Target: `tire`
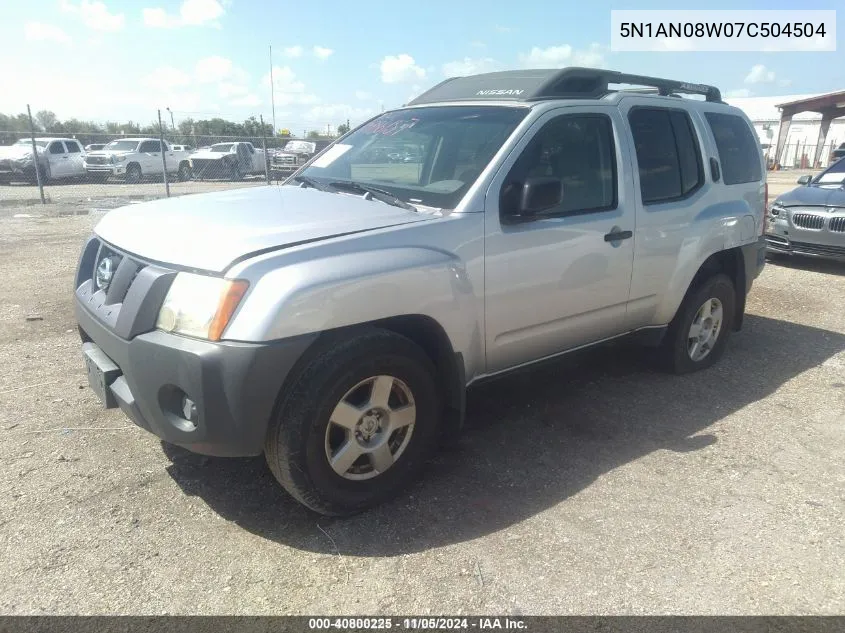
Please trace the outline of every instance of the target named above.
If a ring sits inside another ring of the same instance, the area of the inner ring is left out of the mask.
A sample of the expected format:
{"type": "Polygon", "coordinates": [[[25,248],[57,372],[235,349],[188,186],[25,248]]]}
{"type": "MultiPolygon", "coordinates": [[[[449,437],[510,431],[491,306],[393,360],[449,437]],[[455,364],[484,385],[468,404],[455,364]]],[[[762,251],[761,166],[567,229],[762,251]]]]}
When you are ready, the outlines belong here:
{"type": "Polygon", "coordinates": [[[27,181],[29,184],[38,185],[39,181],[36,172],[37,169],[41,179],[41,185],[45,186],[52,180],[49,164],[45,165],[38,163],[32,170],[31,175],[28,176],[27,181]]]}
{"type": "Polygon", "coordinates": [[[684,374],[701,370],[709,367],[719,360],[724,352],[734,323],[736,300],[736,292],[733,284],[729,277],[723,274],[716,274],[690,290],[669,327],[660,349],[661,360],[664,368],[673,373],[684,374]],[[694,333],[692,329],[694,323],[701,327],[699,340],[694,342],[690,335],[694,333]],[[708,322],[708,308],[710,313],[708,322]]]}
{"type": "Polygon", "coordinates": [[[142,177],[142,173],[141,169],[139,165],[135,163],[131,163],[131,164],[127,166],[125,174],[125,182],[128,184],[136,184],[140,182],[142,177]]]}
{"type": "Polygon", "coordinates": [[[322,515],[345,516],[371,508],[391,498],[418,476],[436,445],[442,409],[434,368],[428,356],[408,338],[372,327],[351,338],[324,342],[304,363],[283,393],[266,439],[265,458],[276,479],[299,502],[322,515]],[[332,466],[329,459],[342,457],[342,447],[359,456],[347,465],[332,466]],[[381,393],[390,393],[390,398],[381,398],[371,390],[377,381],[381,393]],[[386,408],[376,409],[371,402],[386,404],[386,408]],[[376,466],[379,460],[384,464],[383,473],[376,466]],[[346,428],[334,422],[332,418],[346,423],[346,428]],[[387,426],[381,430],[376,428],[379,423],[387,426]],[[375,409],[375,416],[367,414],[375,409]]]}
{"type": "Polygon", "coordinates": [[[182,162],[179,166],[177,175],[179,182],[184,182],[190,180],[192,175],[191,170],[190,164],[186,162],[182,162]]]}
{"type": "Polygon", "coordinates": [[[239,164],[235,161],[230,167],[230,176],[231,180],[235,181],[239,181],[243,179],[243,176],[239,164]]]}

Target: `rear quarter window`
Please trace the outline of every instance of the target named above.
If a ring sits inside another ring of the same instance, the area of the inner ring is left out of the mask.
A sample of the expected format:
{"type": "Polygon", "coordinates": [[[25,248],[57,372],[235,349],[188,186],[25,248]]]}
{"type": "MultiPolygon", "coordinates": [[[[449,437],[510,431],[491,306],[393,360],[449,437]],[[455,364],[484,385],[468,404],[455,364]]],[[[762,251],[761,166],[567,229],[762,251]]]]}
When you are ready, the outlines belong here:
{"type": "Polygon", "coordinates": [[[741,116],[709,112],[704,115],[712,131],[717,147],[723,175],[723,180],[726,185],[738,184],[762,181],[762,171],[757,140],[746,122],[741,116]]]}

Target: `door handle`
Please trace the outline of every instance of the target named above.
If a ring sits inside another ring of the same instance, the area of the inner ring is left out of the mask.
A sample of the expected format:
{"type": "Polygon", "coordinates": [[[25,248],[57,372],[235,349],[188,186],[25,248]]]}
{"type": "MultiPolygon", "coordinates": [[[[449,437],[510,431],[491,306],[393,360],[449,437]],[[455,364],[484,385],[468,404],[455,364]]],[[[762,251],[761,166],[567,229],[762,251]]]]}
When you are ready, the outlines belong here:
{"type": "Polygon", "coordinates": [[[617,229],[619,228],[615,227],[611,232],[604,236],[604,241],[609,242],[614,242],[623,240],[631,238],[633,235],[632,231],[622,231],[617,229]]]}

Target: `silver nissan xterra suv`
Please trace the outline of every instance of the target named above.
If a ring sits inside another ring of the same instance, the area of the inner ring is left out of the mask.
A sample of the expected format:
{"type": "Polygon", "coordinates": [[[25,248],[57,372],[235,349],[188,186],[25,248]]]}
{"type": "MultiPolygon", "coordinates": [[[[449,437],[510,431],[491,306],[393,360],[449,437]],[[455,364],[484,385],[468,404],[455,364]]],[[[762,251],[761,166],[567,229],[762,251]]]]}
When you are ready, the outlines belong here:
{"type": "Polygon", "coordinates": [[[668,369],[681,374],[709,367],[723,354],[730,332],[741,329],[747,292],[765,264],[763,221],[767,194],[763,156],[751,124],[743,112],[724,103],[715,87],[583,68],[511,71],[448,79],[399,109],[382,113],[338,139],[282,184],[187,196],[123,207],[105,215],[82,250],[75,286],[75,306],[90,385],[106,407],[118,407],[138,425],[168,442],[198,453],[219,456],[264,455],[278,481],[299,501],[321,514],[347,515],[384,501],[417,476],[439,439],[450,438],[463,422],[466,386],[562,354],[636,332],[654,347],[668,369]]]}

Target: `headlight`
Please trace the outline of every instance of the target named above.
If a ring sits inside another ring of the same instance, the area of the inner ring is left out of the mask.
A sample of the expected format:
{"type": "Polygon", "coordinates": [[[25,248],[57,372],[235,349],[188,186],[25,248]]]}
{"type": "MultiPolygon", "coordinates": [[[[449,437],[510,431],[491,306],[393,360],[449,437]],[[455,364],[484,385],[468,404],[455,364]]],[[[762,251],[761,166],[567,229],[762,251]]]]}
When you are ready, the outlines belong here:
{"type": "Polygon", "coordinates": [[[122,162],[126,160],[126,156],[124,155],[122,156],[112,155],[111,160],[111,162],[115,163],[118,162],[122,162]]]}
{"type": "Polygon", "coordinates": [[[156,327],[165,331],[216,341],[220,339],[234,312],[249,287],[246,280],[228,280],[220,278],[188,273],[178,273],[173,281],[158,315],[156,327]]]}
{"type": "Polygon", "coordinates": [[[781,204],[777,203],[773,203],[770,209],[770,214],[773,216],[779,216],[782,211],[784,211],[784,207],[781,204]]]}

